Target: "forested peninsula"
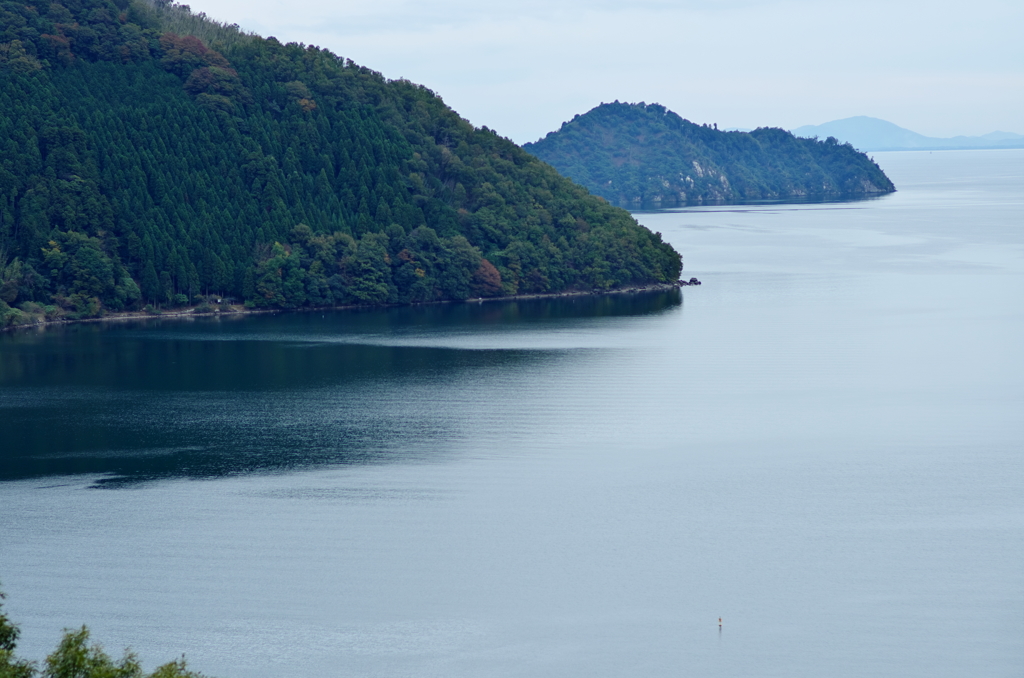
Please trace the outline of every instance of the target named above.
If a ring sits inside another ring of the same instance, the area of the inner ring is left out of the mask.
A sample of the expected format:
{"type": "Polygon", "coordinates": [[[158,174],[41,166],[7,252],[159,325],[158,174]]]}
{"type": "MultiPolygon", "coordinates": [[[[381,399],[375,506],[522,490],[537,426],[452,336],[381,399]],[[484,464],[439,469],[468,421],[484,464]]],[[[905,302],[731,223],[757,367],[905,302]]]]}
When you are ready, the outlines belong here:
{"type": "Polygon", "coordinates": [[[6,0],[0,8],[0,327],[43,319],[96,317],[112,311],[194,305],[205,299],[232,299],[257,309],[394,304],[580,290],[601,290],[677,281],[681,255],[625,212],[594,196],[494,131],[470,125],[425,86],[387,78],[325,49],[253,35],[166,0],[6,0]]]}
{"type": "Polygon", "coordinates": [[[878,165],[848,144],[841,144],[831,137],[823,141],[795,137],[784,129],[760,128],[751,132],[719,131],[716,126],[694,124],[658,104],[632,104],[616,102],[601,105],[563,124],[559,130],[523,147],[593,193],[607,199],[610,203],[631,208],[652,208],[765,200],[841,199],[886,194],[896,189],[878,165]]]}

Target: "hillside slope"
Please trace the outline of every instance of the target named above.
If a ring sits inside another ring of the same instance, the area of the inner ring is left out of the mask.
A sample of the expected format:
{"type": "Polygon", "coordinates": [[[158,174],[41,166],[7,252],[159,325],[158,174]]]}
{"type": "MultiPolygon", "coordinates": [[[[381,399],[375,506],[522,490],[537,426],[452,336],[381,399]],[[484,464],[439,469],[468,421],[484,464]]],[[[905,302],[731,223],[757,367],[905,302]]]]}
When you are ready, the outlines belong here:
{"type": "Polygon", "coordinates": [[[559,130],[524,148],[590,190],[613,203],[629,207],[657,207],[752,200],[825,199],[882,194],[896,189],[876,164],[850,146],[837,143],[834,138],[823,141],[800,139],[781,129],[762,128],[749,132],[727,132],[692,123],[659,105],[615,103],[601,105],[563,124],[559,130]]]}
{"type": "Polygon", "coordinates": [[[26,2],[9,0],[0,6],[0,326],[32,314],[90,316],[111,309],[191,303],[201,294],[236,297],[256,306],[299,307],[308,305],[402,303],[675,281],[681,267],[678,253],[625,212],[605,204],[496,133],[469,125],[428,89],[403,80],[394,81],[323,49],[254,36],[191,13],[186,6],[138,0],[75,0],[26,2]]]}

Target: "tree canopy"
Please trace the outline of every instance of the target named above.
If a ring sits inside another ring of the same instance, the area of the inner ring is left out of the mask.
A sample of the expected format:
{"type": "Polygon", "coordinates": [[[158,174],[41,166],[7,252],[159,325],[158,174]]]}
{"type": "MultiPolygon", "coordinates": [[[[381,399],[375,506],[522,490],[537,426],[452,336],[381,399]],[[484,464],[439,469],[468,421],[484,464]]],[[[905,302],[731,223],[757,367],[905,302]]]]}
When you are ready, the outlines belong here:
{"type": "Polygon", "coordinates": [[[2,613],[2,602],[5,596],[0,590],[0,678],[205,678],[200,674],[189,670],[184,658],[163,664],[150,673],[145,673],[136,655],[127,650],[119,661],[115,661],[97,643],[89,644],[90,634],[85,626],[76,630],[66,629],[58,646],[46,659],[41,668],[34,662],[16,657],[14,653],[20,632],[19,628],[2,613]]]}
{"type": "Polygon", "coordinates": [[[896,190],[892,183],[873,161],[847,144],[839,144],[833,137],[823,141],[795,137],[781,128],[760,128],[751,132],[719,131],[716,126],[697,125],[658,104],[630,104],[616,102],[601,105],[563,124],[559,130],[523,147],[584,187],[615,204],[630,207],[658,207],[757,200],[830,199],[884,194],[896,190]]]}

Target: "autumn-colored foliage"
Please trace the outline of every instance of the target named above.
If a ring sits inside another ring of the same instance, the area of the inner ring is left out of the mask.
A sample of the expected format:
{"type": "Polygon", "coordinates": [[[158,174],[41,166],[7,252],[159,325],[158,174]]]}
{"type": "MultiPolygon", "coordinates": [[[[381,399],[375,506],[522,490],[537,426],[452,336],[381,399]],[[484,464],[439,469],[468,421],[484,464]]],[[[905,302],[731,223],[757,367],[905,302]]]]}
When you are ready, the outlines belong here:
{"type": "Polygon", "coordinates": [[[502,291],[501,276],[499,271],[486,259],[482,259],[479,266],[473,275],[473,289],[476,294],[483,297],[500,295],[502,291]]]}
{"type": "Polygon", "coordinates": [[[224,69],[230,68],[229,62],[219,53],[210,49],[197,38],[190,36],[181,36],[171,33],[165,33],[159,37],[159,43],[164,52],[160,60],[164,67],[182,77],[187,77],[196,69],[212,66],[224,69]]]}

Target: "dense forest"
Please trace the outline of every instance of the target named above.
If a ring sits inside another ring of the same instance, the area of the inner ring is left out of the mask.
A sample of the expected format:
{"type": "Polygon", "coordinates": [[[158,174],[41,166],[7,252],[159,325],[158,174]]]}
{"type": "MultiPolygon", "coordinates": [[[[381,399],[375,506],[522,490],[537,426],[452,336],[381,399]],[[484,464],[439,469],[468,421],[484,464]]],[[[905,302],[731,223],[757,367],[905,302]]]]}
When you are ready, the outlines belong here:
{"type": "Polygon", "coordinates": [[[592,195],[495,132],[468,124],[428,88],[403,80],[392,80],[323,49],[249,34],[163,0],[3,0],[0,9],[0,326],[43,317],[90,317],[112,310],[170,307],[227,298],[261,308],[403,303],[573,290],[597,290],[677,280],[681,266],[679,254],[625,212],[592,195]]]}
{"type": "Polygon", "coordinates": [[[748,133],[719,131],[716,126],[694,124],[658,104],[630,104],[617,102],[601,105],[563,124],[559,130],[524,148],[583,186],[612,203],[628,207],[671,207],[680,205],[787,199],[831,199],[883,194],[896,190],[892,183],[873,161],[847,144],[840,144],[833,138],[822,140],[798,138],[783,129],[760,128],[748,133]]]}

